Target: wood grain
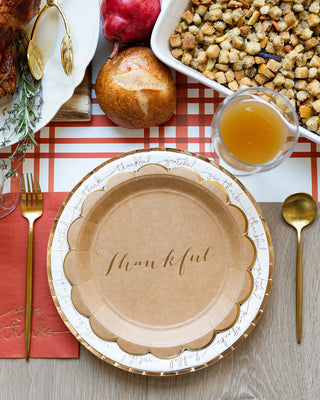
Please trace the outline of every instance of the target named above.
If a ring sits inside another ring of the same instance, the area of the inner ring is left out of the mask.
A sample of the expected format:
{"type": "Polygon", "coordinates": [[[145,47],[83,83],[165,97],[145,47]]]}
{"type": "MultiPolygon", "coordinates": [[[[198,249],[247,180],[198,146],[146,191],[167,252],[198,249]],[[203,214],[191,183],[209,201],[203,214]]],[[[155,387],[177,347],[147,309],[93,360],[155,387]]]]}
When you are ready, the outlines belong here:
{"type": "Polygon", "coordinates": [[[54,122],[60,122],[83,121],[90,121],[92,112],[91,111],[92,104],[91,103],[91,63],[86,70],[84,77],[80,85],[76,88],[72,97],[63,105],[55,116],[52,120],[54,122]]]}
{"type": "Polygon", "coordinates": [[[320,391],[320,364],[318,360],[318,352],[320,348],[320,299],[318,295],[320,288],[319,258],[320,250],[320,232],[319,215],[313,224],[304,229],[302,236],[304,275],[304,303],[302,344],[296,344],[295,320],[295,266],[296,238],[295,231],[282,220],[280,203],[260,203],[270,229],[275,253],[275,266],[271,294],[264,313],[256,327],[246,340],[232,353],[217,363],[196,373],[174,377],[159,378],[134,375],[117,369],[100,360],[81,346],[80,360],[43,360],[31,359],[28,364],[23,360],[0,360],[0,374],[1,398],[8,400],[13,399],[108,399],[152,400],[156,399],[193,400],[197,399],[206,400],[218,399],[223,400],[255,398],[261,400],[294,400],[318,399],[320,391]]]}

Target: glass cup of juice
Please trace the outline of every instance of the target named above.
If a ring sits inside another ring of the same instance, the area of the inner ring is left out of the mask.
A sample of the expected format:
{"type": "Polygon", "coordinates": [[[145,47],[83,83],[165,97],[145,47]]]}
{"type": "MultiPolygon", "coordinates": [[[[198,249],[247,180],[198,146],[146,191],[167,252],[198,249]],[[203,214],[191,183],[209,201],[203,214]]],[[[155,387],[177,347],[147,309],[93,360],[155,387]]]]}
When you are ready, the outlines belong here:
{"type": "Polygon", "coordinates": [[[235,175],[243,176],[272,169],[290,156],[299,137],[299,122],[296,112],[288,99],[276,91],[261,87],[253,87],[241,90],[227,97],[220,105],[214,115],[212,122],[212,141],[213,149],[220,159],[220,164],[235,175]]]}

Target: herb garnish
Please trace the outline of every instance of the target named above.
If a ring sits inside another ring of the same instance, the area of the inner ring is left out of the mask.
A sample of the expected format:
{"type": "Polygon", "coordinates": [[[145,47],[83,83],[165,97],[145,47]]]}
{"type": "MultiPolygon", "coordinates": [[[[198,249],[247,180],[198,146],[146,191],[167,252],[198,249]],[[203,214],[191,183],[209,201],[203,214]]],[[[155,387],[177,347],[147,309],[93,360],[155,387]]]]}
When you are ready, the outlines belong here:
{"type": "Polygon", "coordinates": [[[41,110],[43,102],[42,95],[42,89],[41,82],[34,79],[29,69],[26,56],[28,40],[24,31],[23,31],[15,37],[15,43],[17,47],[18,69],[17,83],[14,96],[16,100],[12,107],[3,109],[2,113],[5,118],[4,124],[0,127],[0,133],[3,137],[0,147],[6,147],[10,142],[11,138],[14,134],[18,136],[18,145],[8,159],[2,161],[2,167],[6,172],[6,178],[11,176],[16,172],[10,166],[13,160],[18,159],[22,163],[25,158],[25,153],[30,146],[38,145],[33,135],[36,123],[41,119],[41,110]]]}

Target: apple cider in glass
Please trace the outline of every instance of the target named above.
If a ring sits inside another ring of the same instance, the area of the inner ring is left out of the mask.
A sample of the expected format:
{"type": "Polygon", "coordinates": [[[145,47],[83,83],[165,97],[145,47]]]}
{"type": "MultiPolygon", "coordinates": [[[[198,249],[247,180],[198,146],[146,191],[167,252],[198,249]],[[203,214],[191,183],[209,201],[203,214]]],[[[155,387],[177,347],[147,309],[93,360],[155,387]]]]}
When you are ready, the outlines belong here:
{"type": "Polygon", "coordinates": [[[228,97],[219,107],[214,116],[212,124],[212,143],[215,151],[220,159],[220,163],[236,175],[248,175],[252,173],[268,170],[279,164],[292,153],[294,146],[297,141],[299,125],[297,116],[289,101],[281,95],[273,90],[262,88],[250,88],[238,92],[228,97]]]}

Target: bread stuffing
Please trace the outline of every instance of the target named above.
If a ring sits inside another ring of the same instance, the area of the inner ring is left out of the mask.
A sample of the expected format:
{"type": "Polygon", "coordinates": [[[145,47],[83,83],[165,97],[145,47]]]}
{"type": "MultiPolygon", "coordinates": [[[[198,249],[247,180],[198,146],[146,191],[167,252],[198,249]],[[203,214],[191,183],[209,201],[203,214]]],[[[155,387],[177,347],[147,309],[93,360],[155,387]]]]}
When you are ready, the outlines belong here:
{"type": "Polygon", "coordinates": [[[262,86],[276,90],[288,98],[297,112],[302,126],[320,135],[320,15],[320,1],[304,0],[214,0],[192,0],[183,14],[179,23],[169,39],[172,55],[186,65],[200,72],[210,79],[235,91],[254,86],[262,86]]]}

